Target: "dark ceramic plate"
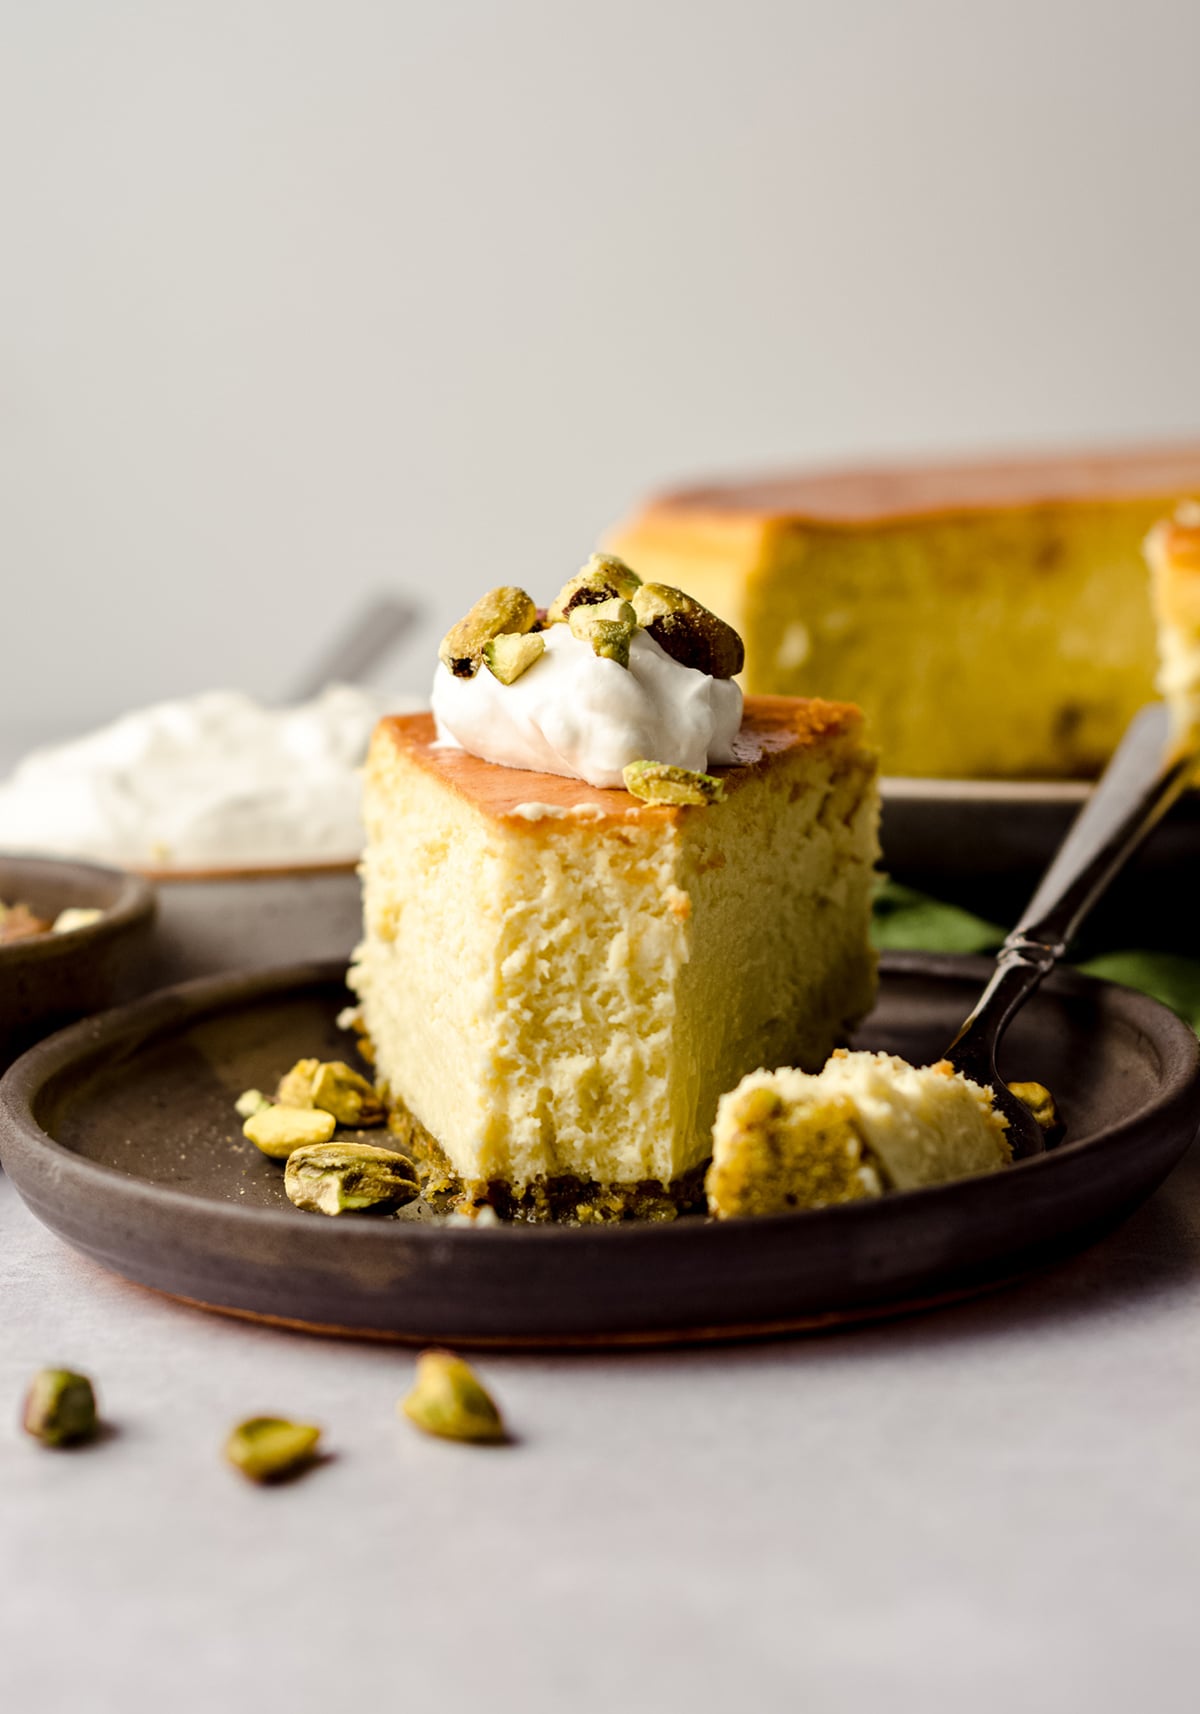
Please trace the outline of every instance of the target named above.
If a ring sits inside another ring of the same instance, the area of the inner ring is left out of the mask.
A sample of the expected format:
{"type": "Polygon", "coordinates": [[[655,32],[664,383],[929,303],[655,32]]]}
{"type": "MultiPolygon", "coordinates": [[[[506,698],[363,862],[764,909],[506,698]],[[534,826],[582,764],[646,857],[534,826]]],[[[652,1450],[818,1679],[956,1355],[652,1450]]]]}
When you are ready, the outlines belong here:
{"type": "MultiPolygon", "coordinates": [[[[247,1086],[269,1087],[296,1057],[352,1052],[334,1020],[346,997],[338,966],[309,966],[186,984],[73,1028],[31,1050],[0,1083],[0,1150],[18,1190],[34,1213],[71,1244],[134,1281],[212,1308],[318,1329],[460,1343],[586,1343],[714,1337],[806,1327],[917,1307],[1009,1278],[1089,1241],[1147,1196],[1184,1151],[1200,1122],[1198,1040],[1171,1012],[1133,992],[1066,973],[1054,978],[1011,1031],[1007,1070],[1048,1083],[1060,1098],[1070,1139],[1054,1152],[994,1176],[826,1210],[760,1220],[585,1227],[447,1228],[420,1203],[397,1219],[324,1218],[295,1211],[283,1197],[280,1170],[243,1141],[231,1102],[247,1086]]],[[[885,959],[880,1003],[861,1040],[922,1062],[937,1054],[969,1007],[990,967],[980,961],[905,955],[885,959]]]]}
{"type": "Polygon", "coordinates": [[[150,957],[155,905],[153,888],[143,879],[105,866],[33,856],[0,854],[0,901],[26,903],[36,915],[53,920],[68,905],[102,910],[100,920],[62,935],[44,934],[0,945],[0,1072],[32,1043],[76,1019],[104,1009],[143,991],[150,957]]]}
{"type": "MultiPolygon", "coordinates": [[[[1029,782],[892,778],[882,780],[883,815],[881,832],[884,868],[898,881],[968,909],[1007,928],[1015,923],[1089,794],[1089,784],[1078,781],[1029,782]]],[[[1111,950],[1150,947],[1176,952],[1200,953],[1200,917],[1194,907],[1194,879],[1200,854],[1200,792],[1193,792],[1178,803],[1112,885],[1086,924],[1087,950],[1111,950]]]]}

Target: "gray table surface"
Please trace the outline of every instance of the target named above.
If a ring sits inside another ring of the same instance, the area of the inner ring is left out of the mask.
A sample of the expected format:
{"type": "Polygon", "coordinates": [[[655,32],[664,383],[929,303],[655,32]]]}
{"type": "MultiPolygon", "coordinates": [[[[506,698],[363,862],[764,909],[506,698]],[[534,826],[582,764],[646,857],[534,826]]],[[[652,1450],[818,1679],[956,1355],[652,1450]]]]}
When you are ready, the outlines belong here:
{"type": "Polygon", "coordinates": [[[1194,1710],[1200,1692],[1200,1149],[1148,1204],[1091,1252],[1005,1292],[916,1318],[831,1335],[737,1347],[606,1355],[488,1356],[479,1360],[519,1436],[506,1450],[430,1442],[393,1414],[414,1362],[405,1349],[284,1334],[196,1312],[126,1284],[67,1250],[34,1221],[0,1178],[0,1709],[7,1714],[160,1710],[500,1710],[940,1710],[1194,1710]],[[12,1421],[28,1373],[50,1360],[81,1366],[96,1376],[112,1436],[86,1451],[52,1454],[22,1436],[12,1421]],[[234,1419],[266,1409],[322,1422],[333,1458],[288,1489],[256,1491],[221,1463],[217,1449],[234,1419]]]}

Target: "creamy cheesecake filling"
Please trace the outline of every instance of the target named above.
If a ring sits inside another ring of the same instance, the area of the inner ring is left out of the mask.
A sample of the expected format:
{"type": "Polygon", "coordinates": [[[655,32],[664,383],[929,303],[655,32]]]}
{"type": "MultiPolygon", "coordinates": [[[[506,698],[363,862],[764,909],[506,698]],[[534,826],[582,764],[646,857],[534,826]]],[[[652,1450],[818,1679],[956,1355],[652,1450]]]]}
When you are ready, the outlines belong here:
{"type": "Polygon", "coordinates": [[[948,1062],[919,1068],[887,1053],[836,1052],[817,1076],[792,1068],[753,1074],[720,1100],[713,1136],[713,1157],[706,1181],[710,1211],[720,1217],[777,1213],[856,1200],[999,1170],[1012,1161],[1006,1119],[994,1108],[992,1091],[955,1072],[948,1062]]]}
{"type": "Polygon", "coordinates": [[[603,1185],[674,1184],[706,1158],[718,1097],[757,1065],[786,1062],[817,1069],[872,1003],[875,965],[868,938],[877,815],[873,755],[862,743],[853,711],[766,704],[748,711],[724,801],[708,809],[663,809],[550,776],[525,784],[526,777],[432,743],[432,722],[385,722],[368,766],[364,939],[351,974],[382,1082],[436,1141],[462,1181],[520,1188],[566,1177],[603,1185]]]}
{"type": "Polygon", "coordinates": [[[431,699],[441,741],[502,766],[582,779],[599,788],[622,787],[624,767],[643,758],[696,771],[733,761],[732,742],[742,721],[743,699],[738,684],[678,663],[643,629],[631,638],[628,667],[600,656],[563,623],[544,631],[544,653],[514,683],[506,684],[485,669],[463,678],[438,665],[431,699]]]}

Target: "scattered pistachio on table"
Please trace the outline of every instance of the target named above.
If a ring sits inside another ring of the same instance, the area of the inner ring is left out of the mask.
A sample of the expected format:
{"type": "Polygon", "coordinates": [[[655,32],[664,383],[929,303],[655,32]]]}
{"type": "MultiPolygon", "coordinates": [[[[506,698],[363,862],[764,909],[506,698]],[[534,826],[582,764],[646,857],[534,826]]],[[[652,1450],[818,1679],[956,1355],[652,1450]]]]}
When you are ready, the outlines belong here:
{"type": "Polygon", "coordinates": [[[87,1376],[61,1368],[45,1368],[33,1378],[25,1398],[22,1421],[25,1431],[45,1445],[55,1448],[79,1444],[94,1437],[99,1425],[94,1389],[87,1376]]]}
{"type": "Polygon", "coordinates": [[[448,1350],[428,1350],[418,1357],[415,1385],[397,1408],[419,1428],[432,1436],[474,1443],[500,1443],[508,1438],[498,1407],[469,1364],[448,1350]]]}
{"type": "Polygon", "coordinates": [[[724,782],[718,778],[701,772],[647,760],[641,760],[628,764],[622,772],[627,791],[646,802],[676,805],[705,806],[723,800],[725,793],[724,782]]]}
{"type": "Polygon", "coordinates": [[[263,1484],[280,1481],[297,1474],[313,1462],[321,1434],[320,1427],[267,1416],[260,1416],[244,1420],[232,1430],[225,1443],[225,1458],[248,1479],[263,1484]]]}
{"type": "Polygon", "coordinates": [[[420,1194],[420,1183],[416,1168],[408,1158],[395,1152],[359,1143],[327,1142],[319,1145],[300,1147],[289,1155],[285,1172],[285,1191],[290,1201],[302,1210],[336,1216],[346,1212],[389,1212],[415,1199],[420,1194]]]}
{"type": "Polygon", "coordinates": [[[336,1129],[336,1121],[332,1114],[319,1109],[267,1104],[256,1111],[243,1123],[243,1134],[264,1154],[273,1159],[286,1161],[298,1149],[308,1146],[327,1143],[336,1129]]]}

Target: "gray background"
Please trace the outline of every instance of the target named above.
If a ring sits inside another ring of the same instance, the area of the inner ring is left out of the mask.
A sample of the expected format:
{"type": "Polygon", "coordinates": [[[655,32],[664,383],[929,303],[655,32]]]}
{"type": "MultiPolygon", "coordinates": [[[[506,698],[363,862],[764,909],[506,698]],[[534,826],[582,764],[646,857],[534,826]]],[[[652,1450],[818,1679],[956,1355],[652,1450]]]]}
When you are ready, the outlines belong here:
{"type": "MultiPolygon", "coordinates": [[[[550,589],[647,485],[707,469],[871,453],[1196,432],[1200,11],[1187,0],[785,4],[339,4],[6,0],[0,11],[0,743],[89,723],[147,698],[229,682],[277,696],[359,595],[386,584],[424,592],[431,635],[482,583],[512,577],[550,589]]],[[[0,1705],[6,1714],[398,1710],[960,1714],[1181,1714],[1196,1707],[1200,1491],[1200,1169],[1194,1155],[1145,1211],[1088,1256],[1001,1296],[885,1328],[727,1351],[486,1361],[520,1442],[487,1454],[424,1442],[392,1415],[412,1371],[405,1353],[241,1328],[154,1299],[67,1255],[0,1184],[0,1705]],[[260,1495],[221,1468],[216,1450],[231,1419],[264,1408],[323,1421],[335,1459],[291,1490],[260,1495]],[[93,1369],[115,1434],[93,1450],[57,1458],[23,1440],[12,1419],[27,1374],[56,1359],[93,1369]]],[[[396,667],[419,685],[430,657],[418,649],[396,667]]]]}
{"type": "MultiPolygon", "coordinates": [[[[683,475],[809,458],[1194,432],[1200,424],[1200,341],[1197,316],[1200,9],[1188,0],[743,0],[469,1],[1,0],[0,22],[0,566],[6,615],[21,631],[0,675],[0,729],[80,727],[143,700],[228,682],[278,696],[360,594],[381,585],[425,591],[433,635],[482,584],[512,577],[549,592],[646,488],[683,475]]],[[[429,656],[424,642],[395,668],[405,688],[424,687],[429,656]]]]}

